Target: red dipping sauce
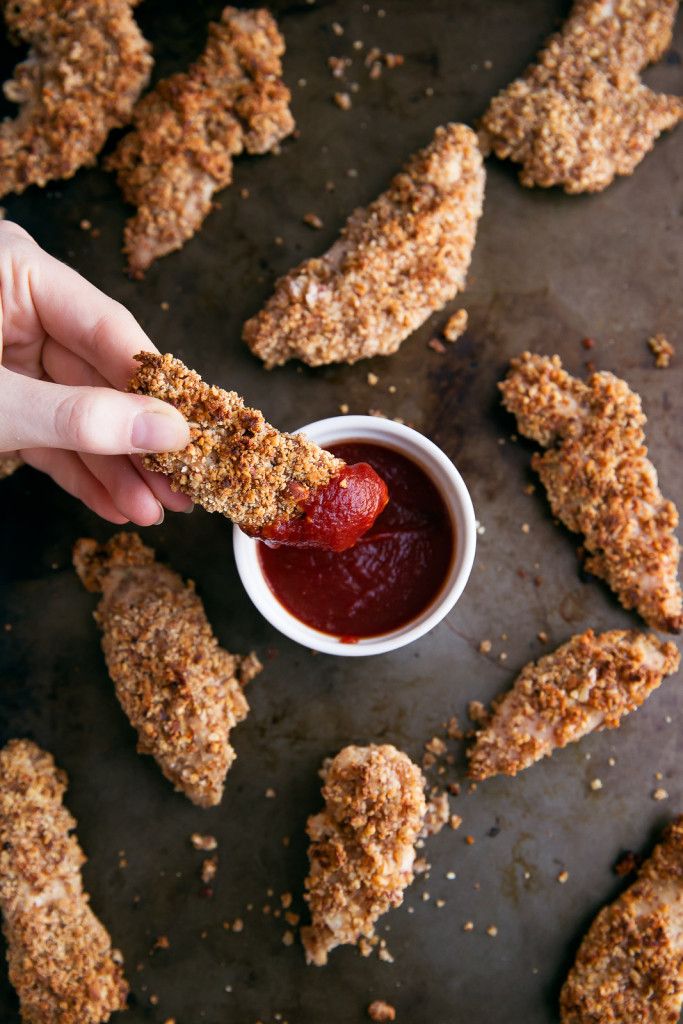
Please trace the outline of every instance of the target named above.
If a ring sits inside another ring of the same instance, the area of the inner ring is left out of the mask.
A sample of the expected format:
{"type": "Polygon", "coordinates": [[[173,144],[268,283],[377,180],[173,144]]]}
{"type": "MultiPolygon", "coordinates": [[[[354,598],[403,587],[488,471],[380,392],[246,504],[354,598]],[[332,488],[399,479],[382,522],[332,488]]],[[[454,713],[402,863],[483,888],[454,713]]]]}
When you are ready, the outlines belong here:
{"type": "Polygon", "coordinates": [[[315,548],[259,545],[259,557],[265,577],[274,595],[289,612],[307,625],[350,642],[394,631],[418,617],[437,597],[450,570],[455,550],[455,530],[443,498],[427,474],[412,460],[391,448],[359,441],[333,444],[328,449],[349,464],[368,463],[386,483],[389,491],[389,503],[367,532],[349,549],[337,552],[315,548]]]}

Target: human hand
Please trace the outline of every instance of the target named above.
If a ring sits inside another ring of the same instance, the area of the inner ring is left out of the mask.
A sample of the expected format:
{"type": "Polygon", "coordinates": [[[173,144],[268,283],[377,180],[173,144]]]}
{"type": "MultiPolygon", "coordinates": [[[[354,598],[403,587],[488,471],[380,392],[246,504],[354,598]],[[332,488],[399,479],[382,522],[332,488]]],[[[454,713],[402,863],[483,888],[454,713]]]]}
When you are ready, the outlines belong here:
{"type": "Polygon", "coordinates": [[[141,526],[159,524],[165,510],[190,511],[193,505],[185,496],[173,493],[165,477],[145,471],[136,453],[179,450],[189,443],[189,427],[179,412],[160,400],[121,392],[137,367],[133,355],[141,350],[158,351],[128,310],[93,286],[73,270],[44,252],[22,228],[8,221],[0,225],[0,453],[18,451],[26,463],[41,470],[103,518],[119,525],[131,521],[141,526]]]}

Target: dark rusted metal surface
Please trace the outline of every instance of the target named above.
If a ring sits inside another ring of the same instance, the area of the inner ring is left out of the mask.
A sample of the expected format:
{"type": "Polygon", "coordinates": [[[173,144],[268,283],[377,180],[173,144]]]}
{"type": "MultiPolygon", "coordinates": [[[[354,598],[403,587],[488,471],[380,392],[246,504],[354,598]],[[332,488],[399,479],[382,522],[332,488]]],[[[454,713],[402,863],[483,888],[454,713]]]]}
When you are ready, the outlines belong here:
{"type": "MultiPolygon", "coordinates": [[[[337,412],[340,403],[402,417],[430,436],[454,459],[470,487],[483,532],[470,585],[451,616],[423,641],[394,654],[361,661],[314,656],[274,633],[245,598],[232,561],[230,525],[215,515],[172,516],[145,535],[177,569],[195,579],[217,633],[227,647],[260,652],[267,669],[250,687],[251,715],[233,734],[238,754],[220,809],[201,811],[173,792],[150,759],[140,757],[103,665],[92,605],[70,567],[74,539],[112,532],[44,478],[26,469],[0,485],[2,565],[0,740],[28,734],[52,751],[71,776],[68,804],[78,818],[93,905],[124,952],[133,991],[128,1022],[346,1024],[363,1020],[370,999],[387,998],[409,1024],[552,1024],[560,985],[578,941],[598,907],[621,888],[611,868],[623,848],[645,849],[668,816],[682,809],[679,679],[670,680],[617,732],[593,736],[512,780],[496,779],[451,801],[464,824],[428,843],[431,877],[415,882],[403,906],[380,923],[395,964],[339,949],[326,969],[305,968],[300,946],[285,947],[278,896],[292,891],[297,912],[306,868],[304,820],[320,806],[318,770],[323,758],[350,742],[391,741],[419,759],[423,744],[471,699],[487,700],[510,683],[521,664],[545,650],[536,635],[546,630],[553,646],[587,625],[599,629],[637,624],[598,582],[579,575],[575,539],[552,523],[540,490],[528,496],[530,446],[512,440],[514,425],[499,409],[495,386],[510,356],[527,347],[561,354],[570,370],[583,373],[587,359],[624,376],[644,397],[652,453],[666,494],[683,503],[683,338],[682,325],[683,129],[662,139],[634,174],[595,198],[521,189],[512,167],[489,162],[485,210],[466,294],[471,325],[465,337],[441,355],[426,346],[443,315],[412,337],[395,357],[314,372],[294,365],[267,374],[240,342],[240,326],[268,295],[275,275],[327,246],[354,205],[371,200],[405,158],[448,118],[473,122],[491,95],[523,67],[568,6],[555,0],[390,0],[380,18],[377,1],[276,4],[288,47],[285,66],[301,136],[275,158],[241,159],[219,208],[185,250],[160,261],[140,284],[125,279],[119,249],[125,210],[112,178],[99,169],[4,202],[8,212],[45,246],[132,308],[160,348],[174,352],[210,379],[238,390],[283,428],[337,412]],[[199,855],[188,843],[195,829],[218,836],[220,864],[212,899],[202,892],[199,855]],[[354,109],[343,113],[330,100],[338,86],[325,65],[329,54],[353,54],[354,109]],[[406,54],[405,65],[370,82],[360,58],[372,46],[406,54]],[[678,342],[679,354],[669,371],[656,370],[645,340],[658,329],[678,342]],[[318,233],[301,223],[309,211],[325,221],[318,233]],[[96,241],[78,227],[84,217],[102,232],[96,241]],[[168,935],[170,949],[149,953],[159,935],[168,935]],[[241,934],[222,927],[238,916],[245,922],[241,934]],[[670,794],[663,804],[650,797],[659,784],[670,794]],[[476,649],[484,637],[494,644],[488,657],[476,649]],[[342,39],[330,32],[335,19],[346,28],[342,39]],[[366,384],[370,369],[381,378],[376,388],[366,384]],[[589,353],[580,344],[586,335],[597,342],[589,353]]],[[[157,54],[156,75],[179,69],[201,49],[207,21],[218,14],[221,3],[144,0],[138,16],[157,54]]],[[[674,51],[646,78],[658,87],[682,93],[683,24],[679,23],[674,51]]],[[[0,1021],[18,1022],[17,1002],[1,971],[0,1021]]],[[[0,54],[5,68],[15,58],[7,47],[0,54]]]]}

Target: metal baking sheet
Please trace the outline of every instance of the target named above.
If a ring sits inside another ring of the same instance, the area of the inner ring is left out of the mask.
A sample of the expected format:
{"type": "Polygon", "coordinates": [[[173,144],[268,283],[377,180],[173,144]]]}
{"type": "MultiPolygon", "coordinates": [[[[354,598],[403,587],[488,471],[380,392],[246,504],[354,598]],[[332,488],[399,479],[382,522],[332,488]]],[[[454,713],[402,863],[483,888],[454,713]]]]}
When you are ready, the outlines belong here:
{"type": "MultiPolygon", "coordinates": [[[[288,46],[285,67],[300,134],[275,157],[238,159],[234,181],[198,236],[135,283],[124,276],[119,248],[126,211],[111,177],[98,168],[2,203],[42,244],[130,307],[162,350],[171,350],[211,380],[236,389],[285,429],[337,412],[339,405],[401,417],[435,440],[457,464],[471,491],[482,531],[471,583],[449,618],[416,645],[376,659],[345,659],[311,654],[275,633],[248,602],[234,569],[229,523],[201,512],[174,516],[145,536],[176,569],[195,579],[220,640],[233,651],[258,650],[267,668],[248,690],[252,714],[233,734],[238,755],[220,808],[204,812],[173,791],[150,759],[140,757],[103,665],[92,606],[70,567],[70,550],[79,535],[109,536],[112,530],[34,471],[24,469],[1,484],[0,741],[27,734],[52,751],[71,778],[68,800],[89,860],[84,872],[94,907],[123,951],[133,992],[128,1024],[174,1020],[179,1024],[350,1024],[363,1021],[371,999],[388,999],[403,1024],[554,1024],[559,988],[581,936],[598,908],[622,887],[612,868],[622,849],[646,850],[662,825],[683,806],[679,712],[683,705],[680,679],[669,680],[620,730],[590,737],[513,780],[495,779],[451,800],[464,825],[429,842],[424,852],[433,867],[378,926],[395,963],[338,949],[324,970],[305,966],[300,945],[284,946],[279,894],[291,892],[298,912],[306,866],[305,819],[320,807],[318,769],[323,759],[349,742],[390,741],[420,759],[424,743],[472,699],[487,700],[508,685],[525,662],[582,629],[638,625],[600,583],[579,574],[575,538],[553,523],[540,489],[528,495],[530,446],[513,440],[514,424],[499,408],[496,386],[510,357],[525,348],[560,353],[570,371],[583,374],[587,360],[623,376],[644,398],[651,451],[666,495],[683,503],[683,342],[682,323],[683,128],[661,139],[633,176],[592,197],[521,189],[512,167],[489,160],[485,211],[463,304],[471,315],[467,335],[440,355],[426,345],[445,315],[416,332],[395,357],[312,371],[294,364],[267,374],[240,342],[240,325],[265,301],[276,275],[329,245],[353,206],[372,200],[406,157],[448,119],[473,123],[492,95],[522,69],[569,6],[554,0],[384,0],[384,17],[378,3],[318,1],[274,4],[288,46]],[[189,835],[198,830],[218,836],[220,861],[213,899],[204,896],[189,835]],[[339,87],[326,67],[329,55],[352,55],[353,109],[344,113],[330,99],[339,87]],[[372,45],[405,55],[404,65],[370,81],[361,59],[372,45]],[[656,370],[645,339],[663,330],[680,348],[670,370],[656,370]],[[325,224],[315,232],[301,221],[311,211],[325,224]],[[78,226],[84,217],[101,232],[96,240],[78,226]],[[239,916],[245,923],[241,933],[223,927],[239,916]],[[651,799],[657,785],[670,793],[663,803],[651,799]],[[492,640],[490,655],[478,653],[481,639],[492,640]],[[171,948],[149,952],[163,934],[171,948]],[[580,343],[587,335],[597,342],[589,353],[580,343]]],[[[156,76],[183,68],[199,51],[220,2],[145,0],[137,15],[156,52],[156,76]]],[[[674,48],[645,78],[660,89],[682,93],[683,19],[679,19],[674,48]]],[[[18,1022],[16,998],[0,970],[0,1021],[18,1022]]],[[[4,44],[0,64],[9,70],[15,54],[4,44]]]]}

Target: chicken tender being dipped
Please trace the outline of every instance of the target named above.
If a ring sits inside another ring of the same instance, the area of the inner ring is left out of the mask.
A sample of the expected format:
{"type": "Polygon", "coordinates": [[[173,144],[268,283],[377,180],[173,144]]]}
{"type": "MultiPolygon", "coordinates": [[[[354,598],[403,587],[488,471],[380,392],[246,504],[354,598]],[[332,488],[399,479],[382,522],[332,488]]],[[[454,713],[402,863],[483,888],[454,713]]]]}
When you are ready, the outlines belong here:
{"type": "Polygon", "coordinates": [[[647,457],[643,427],[646,421],[639,398],[624,381],[607,372],[593,373],[585,383],[565,372],[558,356],[549,357],[527,353],[511,361],[510,373],[499,386],[506,409],[516,416],[519,431],[548,449],[544,454],[533,454],[532,463],[545,487],[553,514],[571,530],[583,534],[587,557],[584,568],[607,582],[626,609],[634,608],[651,627],[677,634],[683,627],[683,597],[677,577],[680,549],[675,533],[679,515],[673,503],[661,497],[656,470],[647,457]]]}
{"type": "Polygon", "coordinates": [[[659,135],[683,119],[683,98],[656,93],[641,83],[640,72],[648,64],[659,59],[670,45],[678,0],[576,0],[561,31],[551,36],[536,60],[524,74],[492,100],[481,122],[481,145],[522,165],[519,178],[525,187],[561,185],[567,193],[594,192],[605,189],[617,175],[629,175],[652,148],[659,135]]]}
{"type": "Polygon", "coordinates": [[[348,746],[323,766],[325,810],[308,819],[310,872],[305,883],[305,898],[310,908],[311,924],[302,929],[301,934],[308,964],[325,965],[331,950],[342,944],[357,944],[361,938],[371,939],[378,918],[388,910],[402,903],[404,889],[412,882],[416,842],[425,825],[426,808],[423,773],[406,755],[390,745],[348,746]]]}
{"type": "Polygon", "coordinates": [[[296,127],[289,108],[290,93],[282,80],[281,57],[286,46],[273,18],[265,9],[241,10],[226,6],[219,22],[210,24],[206,49],[188,71],[160,81],[137,105],[133,114],[134,130],[124,137],[106,165],[115,172],[126,201],[137,207],[137,214],[128,221],[124,233],[124,248],[132,275],[139,278],[156,259],[182,247],[198,230],[211,209],[214,193],[232,183],[232,158],[245,150],[252,155],[270,152],[296,127]]]}
{"type": "Polygon", "coordinates": [[[101,629],[104,656],[121,706],[138,734],[138,751],[153,756],[167,778],[194,803],[205,808],[219,804],[222,797],[225,777],[236,755],[229,738],[232,728],[246,717],[249,707],[242,689],[262,668],[254,653],[244,657],[230,654],[218,645],[192,581],[185,583],[175,571],[155,561],[154,551],[143,544],[136,533],[118,533],[105,544],[83,538],[75,544],[73,565],[88,591],[103,593],[94,617],[101,629]]]}
{"type": "Polygon", "coordinates": [[[512,775],[593,731],[619,727],[622,717],[638,708],[666,677],[678,669],[681,657],[674,643],[661,641],[653,634],[616,630],[597,635],[590,629],[560,646],[557,650],[523,667],[511,690],[495,700],[490,718],[477,732],[474,744],[468,751],[468,776],[480,781],[499,774],[512,775]]]}
{"type": "Polygon", "coordinates": [[[599,912],[582,942],[560,995],[561,1024],[677,1024],[683,1005],[683,823],[683,817],[677,817],[667,828],[660,843],[640,869],[637,879],[620,897],[599,912]]]}
{"type": "Polygon", "coordinates": [[[142,365],[129,384],[130,391],[168,401],[190,422],[191,442],[183,451],[143,456],[145,468],[168,475],[173,489],[187,495],[208,511],[222,513],[248,534],[275,543],[317,547],[341,551],[353,546],[362,534],[368,530],[389,500],[386,485],[366,462],[349,466],[300,434],[281,433],[266,422],[260,411],[246,407],[238,394],[210,386],[173,356],[142,352],[135,357],[142,365]]]}
{"type": "Polygon", "coordinates": [[[15,67],[14,77],[4,84],[5,97],[20,106],[17,117],[0,121],[0,197],[9,192],[21,193],[32,183],[42,187],[50,180],[71,178],[80,167],[93,165],[111,130],[129,122],[134,104],[149,79],[152,63],[149,46],[131,14],[136,0],[15,0],[0,5],[11,35],[30,46],[27,58],[15,67]]]}
{"type": "Polygon", "coordinates": [[[340,238],[324,256],[303,262],[276,283],[275,292],[260,312],[245,324],[243,338],[250,348],[270,369],[295,357],[313,366],[338,362],[355,363],[358,359],[394,353],[404,339],[464,288],[483,204],[485,174],[475,132],[460,123],[438,128],[431,143],[412,157],[390,184],[387,190],[367,208],[356,210],[348,220],[340,238]]]}
{"type": "Polygon", "coordinates": [[[57,769],[51,755],[29,740],[11,740],[0,752],[0,905],[8,948],[9,978],[19,997],[22,1020],[28,1024],[97,1024],[108,1021],[113,1012],[125,1009],[128,989],[123,973],[121,953],[112,949],[110,936],[90,907],[88,894],[83,891],[81,868],[86,859],[73,833],[77,823],[62,803],[67,784],[66,773],[57,769]]]}

